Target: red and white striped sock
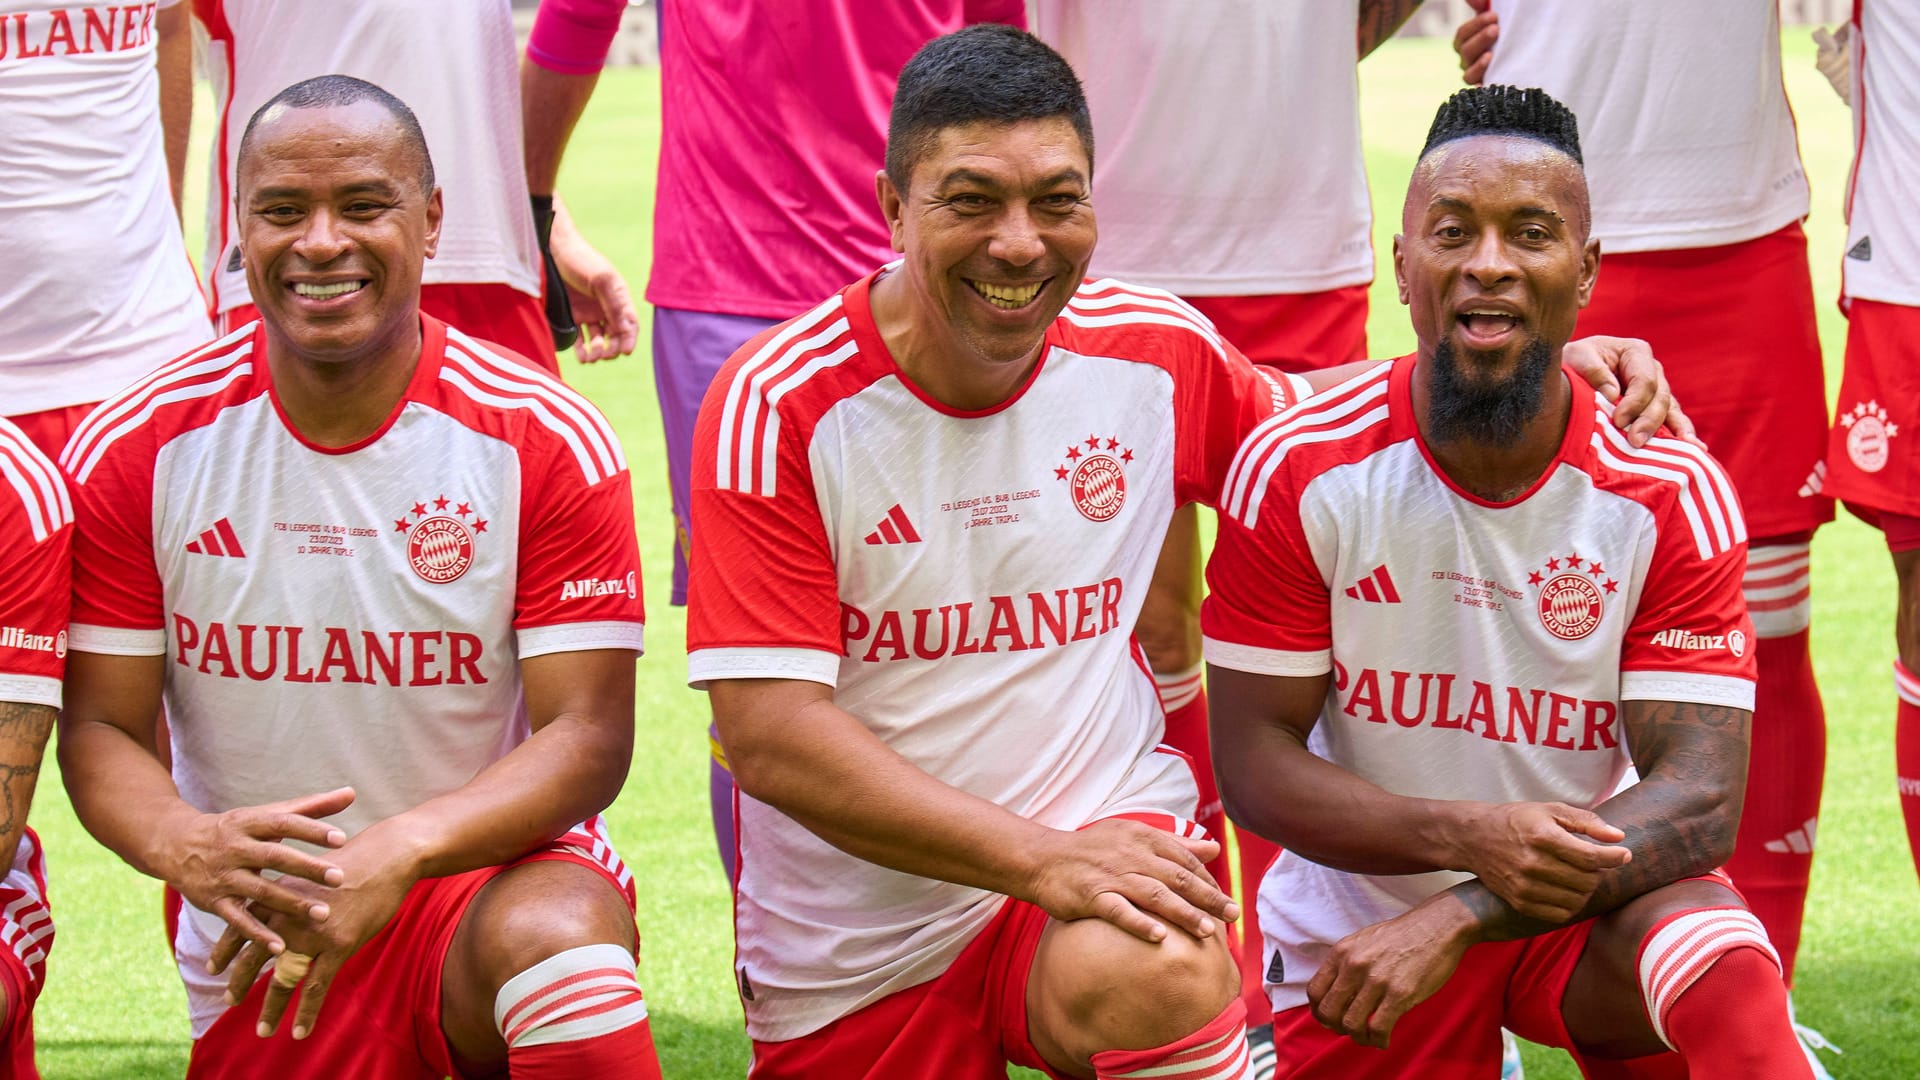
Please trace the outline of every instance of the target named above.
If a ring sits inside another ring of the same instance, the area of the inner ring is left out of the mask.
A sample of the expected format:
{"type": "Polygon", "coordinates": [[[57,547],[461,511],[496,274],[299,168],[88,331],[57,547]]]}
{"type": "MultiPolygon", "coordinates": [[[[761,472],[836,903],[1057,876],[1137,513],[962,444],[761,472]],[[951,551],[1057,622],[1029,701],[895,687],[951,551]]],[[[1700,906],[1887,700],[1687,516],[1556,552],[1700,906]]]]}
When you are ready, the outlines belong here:
{"type": "Polygon", "coordinates": [[[1896,660],[1895,665],[1895,680],[1898,699],[1895,740],[1897,786],[1908,837],[1916,869],[1920,871],[1920,678],[1896,660]]]}
{"type": "Polygon", "coordinates": [[[1247,1044],[1244,1006],[1237,998],[1214,1020],[1189,1036],[1161,1047],[1139,1050],[1109,1050],[1094,1054],[1092,1060],[1097,1080],[1124,1080],[1128,1078],[1162,1080],[1251,1080],[1250,1052],[1247,1044]]]}
{"type": "Polygon", "coordinates": [[[1637,968],[1643,1000],[1656,1034],[1684,1058],[1690,1080],[1748,1080],[1753,1077],[1811,1078],[1811,1070],[1792,1028],[1779,961],[1758,918],[1743,908],[1704,908],[1681,912],[1658,923],[1641,944],[1637,968]]]}
{"type": "Polygon", "coordinates": [[[497,995],[494,1012],[496,1024],[508,1046],[508,1067],[511,1080],[557,1080],[587,1076],[616,1076],[655,1080],[661,1076],[633,954],[617,944],[598,944],[566,950],[538,963],[508,980],[497,995]]]}

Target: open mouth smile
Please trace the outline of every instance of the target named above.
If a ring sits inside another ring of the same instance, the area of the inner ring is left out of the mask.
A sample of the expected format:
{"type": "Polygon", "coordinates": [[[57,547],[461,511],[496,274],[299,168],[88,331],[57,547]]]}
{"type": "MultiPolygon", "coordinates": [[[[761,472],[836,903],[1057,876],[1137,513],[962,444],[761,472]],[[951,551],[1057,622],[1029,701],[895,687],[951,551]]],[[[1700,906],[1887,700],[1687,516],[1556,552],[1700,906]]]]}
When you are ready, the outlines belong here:
{"type": "Polygon", "coordinates": [[[996,285],[971,279],[963,279],[967,285],[994,307],[1008,311],[1018,310],[1031,304],[1050,282],[1052,277],[1028,284],[1013,286],[996,285]]]}

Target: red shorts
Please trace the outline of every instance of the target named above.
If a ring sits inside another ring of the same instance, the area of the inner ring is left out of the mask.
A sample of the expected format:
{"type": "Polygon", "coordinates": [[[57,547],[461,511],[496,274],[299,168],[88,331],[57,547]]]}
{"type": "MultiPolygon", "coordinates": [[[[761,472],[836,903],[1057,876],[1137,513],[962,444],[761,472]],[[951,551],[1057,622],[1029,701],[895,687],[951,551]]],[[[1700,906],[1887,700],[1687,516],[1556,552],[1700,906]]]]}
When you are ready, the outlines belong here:
{"type": "Polygon", "coordinates": [[[57,462],[71,434],[96,406],[97,402],[51,409],[33,413],[8,416],[7,419],[20,428],[30,441],[50,459],[57,462]]]}
{"type": "Polygon", "coordinates": [[[1576,336],[1603,334],[1644,338],[1650,343],[1680,401],[1716,459],[1726,467],[1740,498],[1750,536],[1758,540],[1808,531],[1833,518],[1833,500],[1817,491],[1816,471],[1826,454],[1825,386],[1804,232],[1797,223],[1755,240],[1715,247],[1604,255],[1592,304],[1580,314],[1576,336]]]}
{"type": "Polygon", "coordinates": [[[11,870],[0,884],[0,944],[0,985],[5,986],[6,1024],[0,1035],[0,1075],[17,1080],[37,1080],[32,1012],[44,983],[46,958],[54,940],[54,925],[46,902],[45,865],[37,835],[29,828],[17,850],[11,870]]]}
{"type": "MultiPolygon", "coordinates": [[[[751,1080],[896,1080],[903,1077],[936,1076],[944,1080],[1005,1080],[1008,1063],[1034,1069],[1058,1080],[1069,1079],[1050,1068],[1029,1040],[1026,991],[1037,948],[1051,916],[1031,903],[1010,899],[942,974],[930,982],[898,991],[803,1037],[777,1042],[753,1041],[751,1080]]],[[[1197,825],[1169,814],[1124,813],[1113,815],[1184,835],[1206,835],[1197,825]]]]}
{"type": "MultiPolygon", "coordinates": [[[[348,959],[335,978],[316,1029],[307,1039],[297,1042],[291,1036],[292,1007],[272,1038],[260,1039],[254,1030],[272,971],[263,972],[242,1004],[225,1010],[194,1044],[187,1075],[195,1080],[233,1080],[353,1077],[357,1080],[436,1080],[457,1074],[441,1026],[441,975],[447,951],[467,905],[490,880],[511,867],[545,859],[576,862],[598,872],[634,906],[632,883],[614,855],[604,862],[558,845],[504,865],[416,883],[388,924],[348,959]]],[[[188,919],[182,919],[181,934],[195,933],[188,919]]]]}
{"type": "Polygon", "coordinates": [[[1255,362],[1297,374],[1367,359],[1366,332],[1369,286],[1358,285],[1315,293],[1238,296],[1187,296],[1182,299],[1204,313],[1224,337],[1255,362]]]}
{"type": "MultiPolygon", "coordinates": [[[[551,332],[540,300],[503,283],[451,283],[423,285],[421,293],[421,310],[475,338],[494,344],[527,360],[553,375],[560,373],[551,332]]],[[[216,324],[223,335],[258,318],[258,308],[248,302],[223,313],[216,324]]]]}
{"type": "Polygon", "coordinates": [[[1850,505],[1911,518],[1920,516],[1920,398],[1920,307],[1853,299],[1849,305],[1849,325],[1844,370],[1827,450],[1827,491],[1850,505]]]}

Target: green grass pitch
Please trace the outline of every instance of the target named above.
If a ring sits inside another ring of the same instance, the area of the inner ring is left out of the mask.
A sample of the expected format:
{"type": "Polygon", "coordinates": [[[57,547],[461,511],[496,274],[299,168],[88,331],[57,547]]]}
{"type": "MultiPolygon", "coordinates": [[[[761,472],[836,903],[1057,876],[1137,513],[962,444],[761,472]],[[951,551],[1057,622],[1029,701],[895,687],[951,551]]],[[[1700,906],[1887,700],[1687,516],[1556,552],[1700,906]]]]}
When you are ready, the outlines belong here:
{"type": "MultiPolygon", "coordinates": [[[[1843,1080],[1920,1077],[1920,982],[1912,975],[1920,953],[1920,893],[1901,830],[1892,775],[1891,573],[1877,534],[1845,519],[1822,531],[1815,547],[1815,656],[1830,718],[1830,753],[1820,843],[1795,996],[1801,1016],[1847,1050],[1831,1063],[1843,1080]]],[[[643,978],[667,1076],[697,1080],[743,1076],[748,1054],[730,978],[729,903],[706,820],[706,702],[684,686],[684,613],[665,604],[670,537],[661,438],[643,329],[641,355],[586,368],[568,362],[565,375],[603,408],[622,435],[634,467],[641,543],[651,604],[648,655],[639,664],[638,744],[628,785],[608,816],[641,891],[643,978]]],[[[50,1078],[178,1077],[188,1055],[184,999],[161,932],[159,886],[125,867],[80,830],[50,769],[32,819],[46,842],[59,935],[36,1020],[41,1067],[50,1078]]],[[[608,72],[573,142],[562,187],[583,229],[625,272],[637,295],[644,286],[649,260],[654,160],[659,136],[657,76],[651,71],[608,72]]],[[[1392,41],[1362,66],[1364,130],[1377,214],[1376,247],[1387,288],[1376,283],[1370,337],[1375,355],[1395,355],[1411,347],[1410,331],[1384,272],[1404,185],[1434,106],[1457,85],[1457,70],[1443,41],[1392,41]]],[[[1814,195],[1809,223],[1830,385],[1837,381],[1845,327],[1833,305],[1844,233],[1839,210],[1850,151],[1849,116],[1815,71],[1803,29],[1786,35],[1788,79],[1814,195]]],[[[1577,1072],[1558,1051],[1528,1051],[1533,1080],[1571,1080],[1577,1072]]],[[[209,109],[203,98],[194,161],[203,161],[209,109]]],[[[188,207],[204,206],[204,185],[196,185],[188,207]]]]}

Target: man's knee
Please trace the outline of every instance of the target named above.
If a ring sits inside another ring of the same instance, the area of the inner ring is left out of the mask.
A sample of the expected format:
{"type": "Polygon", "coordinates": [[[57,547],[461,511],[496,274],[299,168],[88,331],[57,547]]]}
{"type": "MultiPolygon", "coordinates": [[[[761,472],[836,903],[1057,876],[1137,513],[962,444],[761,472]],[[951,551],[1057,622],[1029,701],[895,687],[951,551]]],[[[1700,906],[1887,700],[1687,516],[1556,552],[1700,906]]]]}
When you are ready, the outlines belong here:
{"type": "Polygon", "coordinates": [[[1029,1023],[1077,1064],[1087,1062],[1095,1051],[1115,1049],[1140,1049],[1161,1046],[1191,1034],[1214,1020],[1240,993],[1240,974],[1221,934],[1198,940],[1171,926],[1165,941],[1147,943],[1099,919],[1089,919],[1051,924],[1042,940],[1029,982],[1029,1023]]]}

